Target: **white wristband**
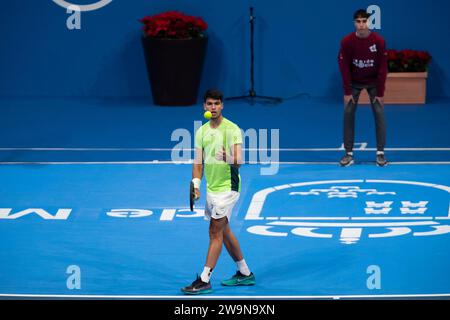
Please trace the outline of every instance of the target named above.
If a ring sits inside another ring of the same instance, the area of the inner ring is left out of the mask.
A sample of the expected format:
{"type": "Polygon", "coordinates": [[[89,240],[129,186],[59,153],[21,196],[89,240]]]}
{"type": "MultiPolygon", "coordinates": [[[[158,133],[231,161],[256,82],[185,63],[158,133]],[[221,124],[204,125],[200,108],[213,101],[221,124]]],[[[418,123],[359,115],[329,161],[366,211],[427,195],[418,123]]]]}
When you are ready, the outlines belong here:
{"type": "Polygon", "coordinates": [[[199,178],[193,178],[192,181],[194,185],[194,188],[199,189],[200,189],[201,181],[199,178]]]}

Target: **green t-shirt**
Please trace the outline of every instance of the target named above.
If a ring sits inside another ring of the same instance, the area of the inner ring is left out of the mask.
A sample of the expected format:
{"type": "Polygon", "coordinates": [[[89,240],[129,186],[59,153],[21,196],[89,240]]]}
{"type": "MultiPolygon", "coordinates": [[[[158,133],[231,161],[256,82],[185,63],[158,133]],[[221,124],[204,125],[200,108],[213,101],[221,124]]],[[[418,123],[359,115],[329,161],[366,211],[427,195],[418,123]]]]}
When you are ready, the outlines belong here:
{"type": "Polygon", "coordinates": [[[241,187],[239,171],[237,167],[234,167],[221,160],[217,160],[215,157],[216,152],[224,146],[227,154],[230,154],[231,146],[235,144],[242,144],[242,136],[240,128],[235,124],[223,117],[221,124],[216,128],[211,128],[209,121],[197,130],[195,137],[195,147],[203,150],[203,156],[204,172],[207,183],[207,192],[215,193],[233,190],[239,192],[241,187]]]}

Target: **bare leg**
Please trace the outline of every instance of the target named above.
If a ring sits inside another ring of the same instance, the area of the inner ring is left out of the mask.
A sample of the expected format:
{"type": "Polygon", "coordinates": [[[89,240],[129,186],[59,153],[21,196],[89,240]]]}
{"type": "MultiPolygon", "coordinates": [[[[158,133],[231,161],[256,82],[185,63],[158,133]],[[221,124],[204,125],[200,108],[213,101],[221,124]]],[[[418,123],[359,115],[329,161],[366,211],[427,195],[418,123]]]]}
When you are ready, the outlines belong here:
{"type": "Polygon", "coordinates": [[[214,269],[215,267],[221,252],[224,239],[224,230],[228,225],[228,221],[227,217],[219,219],[211,219],[210,222],[209,232],[210,240],[209,245],[206,262],[205,266],[210,267],[208,268],[214,269]]]}
{"type": "Polygon", "coordinates": [[[240,261],[243,259],[243,255],[238,241],[228,224],[227,224],[224,231],[223,236],[223,240],[226,248],[228,252],[235,262],[240,261]]]}

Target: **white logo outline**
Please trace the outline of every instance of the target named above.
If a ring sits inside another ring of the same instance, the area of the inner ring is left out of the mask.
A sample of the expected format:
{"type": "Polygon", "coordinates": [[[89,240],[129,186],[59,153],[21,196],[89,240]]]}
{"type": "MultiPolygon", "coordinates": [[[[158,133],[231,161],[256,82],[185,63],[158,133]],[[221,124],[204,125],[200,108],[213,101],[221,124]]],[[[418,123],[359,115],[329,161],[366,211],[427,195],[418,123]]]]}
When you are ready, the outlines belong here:
{"type": "Polygon", "coordinates": [[[94,3],[85,5],[81,5],[73,4],[64,0],[52,0],[54,3],[66,9],[70,9],[72,7],[76,7],[78,11],[82,11],[84,12],[97,10],[102,8],[106,6],[112,2],[114,0],[100,0],[94,3]]]}
{"type": "MultiPolygon", "coordinates": [[[[419,217],[405,218],[409,221],[381,222],[369,223],[355,220],[375,220],[381,218],[337,217],[339,218],[325,217],[260,217],[261,213],[268,195],[274,192],[286,189],[314,185],[333,184],[346,183],[344,184],[359,183],[384,183],[414,185],[433,188],[445,191],[450,194],[450,187],[443,185],[422,182],[398,180],[378,180],[364,179],[362,180],[329,180],[294,183],[271,187],[259,191],[254,194],[251,201],[244,220],[252,220],[257,221],[266,220],[267,224],[250,226],[247,231],[253,234],[267,236],[284,237],[288,236],[289,232],[280,232],[272,230],[272,228],[286,226],[295,228],[290,231],[295,235],[316,238],[332,238],[333,234],[324,234],[313,231],[323,227],[337,227],[341,228],[340,241],[344,244],[354,244],[360,240],[363,227],[384,227],[389,231],[385,233],[368,234],[368,238],[381,238],[405,235],[410,233],[414,236],[425,236],[438,235],[450,233],[450,225],[446,224],[441,224],[436,220],[450,220],[450,203],[447,217],[419,217]],[[413,232],[410,227],[415,226],[425,226],[433,229],[427,232],[413,232]],[[332,220],[330,221],[324,221],[316,222],[319,220],[332,220]]],[[[414,203],[403,201],[402,204],[406,207],[402,214],[407,213],[412,213],[423,214],[425,209],[415,211],[407,208],[412,205],[419,207],[426,205],[424,202],[414,203]]]]}

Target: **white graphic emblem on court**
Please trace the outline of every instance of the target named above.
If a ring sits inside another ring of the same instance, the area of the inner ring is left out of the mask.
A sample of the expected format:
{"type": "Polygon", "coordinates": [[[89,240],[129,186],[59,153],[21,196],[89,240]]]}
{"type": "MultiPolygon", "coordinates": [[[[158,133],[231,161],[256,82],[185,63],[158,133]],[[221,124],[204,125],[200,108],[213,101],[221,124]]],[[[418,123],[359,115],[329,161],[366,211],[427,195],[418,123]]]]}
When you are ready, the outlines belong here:
{"type": "Polygon", "coordinates": [[[450,187],[442,185],[421,182],[384,180],[328,180],[287,184],[264,189],[254,194],[245,217],[246,221],[258,221],[257,225],[250,226],[247,231],[253,234],[264,236],[285,237],[292,235],[304,237],[323,239],[338,239],[343,244],[354,244],[362,240],[388,238],[408,235],[413,237],[434,236],[450,233],[450,214],[449,199],[450,187]]]}

